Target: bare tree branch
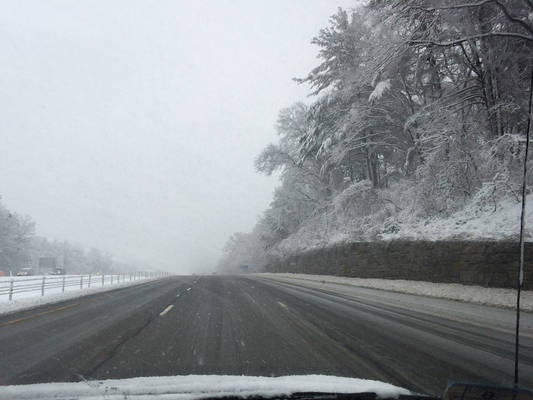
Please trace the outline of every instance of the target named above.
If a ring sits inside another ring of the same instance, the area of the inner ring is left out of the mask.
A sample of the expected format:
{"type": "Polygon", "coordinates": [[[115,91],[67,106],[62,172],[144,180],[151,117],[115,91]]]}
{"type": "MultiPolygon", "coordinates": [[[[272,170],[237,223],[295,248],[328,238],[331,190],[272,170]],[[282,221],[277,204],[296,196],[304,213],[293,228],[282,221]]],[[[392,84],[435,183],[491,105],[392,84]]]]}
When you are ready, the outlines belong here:
{"type": "Polygon", "coordinates": [[[432,40],[412,40],[414,39],[407,40],[407,44],[426,45],[431,45],[445,47],[449,47],[456,46],[464,42],[471,40],[480,39],[486,37],[506,37],[517,38],[527,40],[533,42],[533,36],[528,36],[523,34],[510,32],[491,32],[469,36],[445,42],[440,42],[432,40]]]}

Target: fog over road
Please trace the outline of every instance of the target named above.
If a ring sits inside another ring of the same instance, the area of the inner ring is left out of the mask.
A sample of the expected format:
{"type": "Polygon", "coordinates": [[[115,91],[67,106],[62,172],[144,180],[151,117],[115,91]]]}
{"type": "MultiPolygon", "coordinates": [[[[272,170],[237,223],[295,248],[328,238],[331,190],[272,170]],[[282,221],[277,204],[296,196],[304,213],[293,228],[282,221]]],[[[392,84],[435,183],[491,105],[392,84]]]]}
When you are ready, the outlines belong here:
{"type": "MultiPolygon", "coordinates": [[[[428,394],[440,395],[449,379],[503,383],[512,383],[514,340],[514,315],[512,311],[455,302],[339,285],[283,279],[273,279],[258,275],[235,276],[194,276],[174,277],[55,304],[0,317],[0,385],[162,375],[227,374],[269,376],[318,373],[380,380],[428,394]]],[[[533,386],[533,314],[522,314],[523,334],[521,341],[521,384],[533,386]]]]}

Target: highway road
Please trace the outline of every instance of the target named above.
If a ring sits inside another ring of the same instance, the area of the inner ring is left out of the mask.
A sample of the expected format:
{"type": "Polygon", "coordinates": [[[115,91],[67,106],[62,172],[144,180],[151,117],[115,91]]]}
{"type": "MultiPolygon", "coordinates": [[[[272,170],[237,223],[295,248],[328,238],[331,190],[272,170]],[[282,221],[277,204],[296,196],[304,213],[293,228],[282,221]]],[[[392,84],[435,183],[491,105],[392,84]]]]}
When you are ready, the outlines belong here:
{"type": "MultiPolygon", "coordinates": [[[[227,374],[272,376],[315,373],[381,380],[422,393],[440,395],[450,379],[498,383],[512,383],[514,342],[514,313],[509,310],[334,284],[252,275],[236,276],[193,276],[173,277],[54,304],[0,317],[0,385],[168,375],[203,374],[227,374]]],[[[522,314],[521,384],[533,386],[533,314],[522,314]]]]}

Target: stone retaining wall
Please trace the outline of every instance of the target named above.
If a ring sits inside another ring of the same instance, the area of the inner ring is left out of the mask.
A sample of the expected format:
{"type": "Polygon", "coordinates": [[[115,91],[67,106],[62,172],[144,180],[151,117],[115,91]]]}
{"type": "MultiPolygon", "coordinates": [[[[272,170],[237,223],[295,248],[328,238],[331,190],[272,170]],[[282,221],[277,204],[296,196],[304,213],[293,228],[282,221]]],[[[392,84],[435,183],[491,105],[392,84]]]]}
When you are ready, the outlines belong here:
{"type": "MultiPolygon", "coordinates": [[[[507,241],[383,241],[381,242],[361,242],[337,245],[326,248],[312,250],[296,255],[273,261],[265,268],[269,272],[290,272],[370,278],[420,280],[441,283],[458,283],[491,287],[500,287],[515,288],[519,261],[519,243],[507,241]]],[[[525,254],[525,265],[524,288],[533,291],[533,243],[526,243],[525,254]]]]}

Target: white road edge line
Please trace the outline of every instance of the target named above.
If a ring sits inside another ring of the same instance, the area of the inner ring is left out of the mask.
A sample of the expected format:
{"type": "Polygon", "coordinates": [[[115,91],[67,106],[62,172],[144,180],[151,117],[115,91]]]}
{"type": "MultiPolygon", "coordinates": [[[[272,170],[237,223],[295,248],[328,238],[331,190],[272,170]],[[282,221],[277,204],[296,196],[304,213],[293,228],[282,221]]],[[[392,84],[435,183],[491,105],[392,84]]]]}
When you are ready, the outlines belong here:
{"type": "Polygon", "coordinates": [[[163,316],[171,310],[174,306],[175,305],[170,305],[164,309],[160,314],[160,316],[163,316]]]}
{"type": "Polygon", "coordinates": [[[288,306],[283,303],[279,301],[276,302],[280,305],[280,306],[286,310],[288,310],[288,306]]]}

